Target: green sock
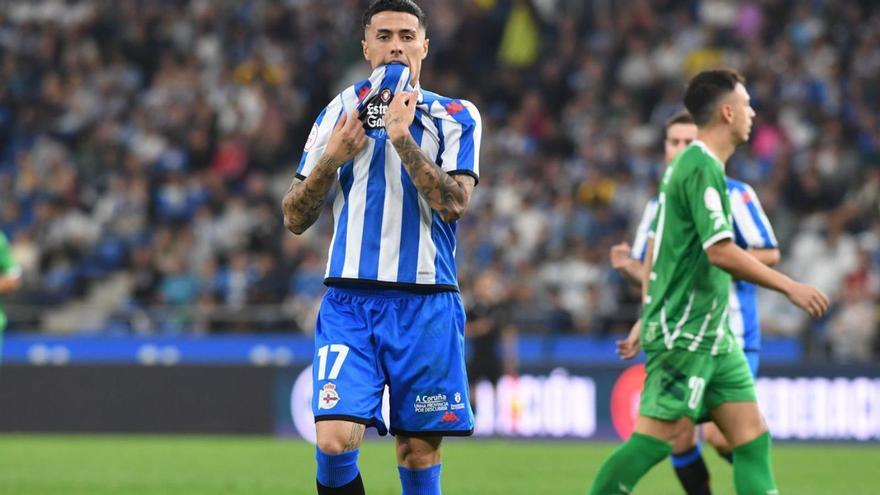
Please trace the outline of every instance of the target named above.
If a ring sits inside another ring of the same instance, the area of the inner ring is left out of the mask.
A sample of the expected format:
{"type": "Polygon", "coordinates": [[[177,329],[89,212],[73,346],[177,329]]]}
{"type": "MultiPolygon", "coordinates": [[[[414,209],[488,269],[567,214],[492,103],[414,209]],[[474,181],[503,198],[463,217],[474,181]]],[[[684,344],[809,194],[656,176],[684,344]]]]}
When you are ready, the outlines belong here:
{"type": "Polygon", "coordinates": [[[639,479],[655,465],[670,455],[672,448],[670,444],[651,436],[634,433],[628,441],[618,447],[603,463],[589,492],[590,495],[619,495],[631,493],[639,479]]]}
{"type": "Polygon", "coordinates": [[[778,493],[772,470],[770,455],[771,449],[771,437],[767,431],[754,440],[733,449],[734,460],[733,465],[735,489],[738,495],[777,495],[778,493]]]}

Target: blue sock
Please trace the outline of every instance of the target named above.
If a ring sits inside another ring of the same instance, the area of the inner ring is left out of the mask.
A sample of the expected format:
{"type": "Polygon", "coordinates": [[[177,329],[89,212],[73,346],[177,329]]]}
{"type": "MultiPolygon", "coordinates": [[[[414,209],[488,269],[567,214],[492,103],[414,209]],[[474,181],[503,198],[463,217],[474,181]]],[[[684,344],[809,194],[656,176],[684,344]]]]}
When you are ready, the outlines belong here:
{"type": "Polygon", "coordinates": [[[398,466],[401,483],[403,490],[403,495],[440,495],[441,491],[440,478],[441,464],[437,464],[427,468],[413,470],[400,466],[398,466]]]}
{"type": "Polygon", "coordinates": [[[322,485],[331,488],[341,487],[346,485],[355,479],[359,473],[357,462],[359,449],[334,455],[324,453],[316,448],[317,472],[317,481],[322,485]]]}
{"type": "Polygon", "coordinates": [[[678,455],[674,454],[670,456],[674,468],[682,468],[694,463],[701,458],[701,447],[698,443],[692,450],[678,455]]]}

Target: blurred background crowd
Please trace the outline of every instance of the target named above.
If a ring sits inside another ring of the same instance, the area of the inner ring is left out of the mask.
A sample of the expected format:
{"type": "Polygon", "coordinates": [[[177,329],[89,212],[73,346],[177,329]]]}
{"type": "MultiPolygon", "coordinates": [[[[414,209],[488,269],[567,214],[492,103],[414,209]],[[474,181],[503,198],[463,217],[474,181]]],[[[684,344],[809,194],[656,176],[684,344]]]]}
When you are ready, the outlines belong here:
{"type": "MultiPolygon", "coordinates": [[[[728,174],[754,186],[775,229],[783,255],[782,270],[827,292],[835,303],[828,317],[812,323],[778,296],[760,295],[764,333],[803,339],[813,358],[863,362],[877,354],[880,236],[880,9],[871,0],[627,0],[423,0],[431,43],[421,85],[440,94],[469,99],[481,110],[484,124],[480,183],[459,229],[458,269],[465,300],[496,320],[495,331],[606,336],[625,333],[637,314],[638,295],[609,267],[608,247],[630,237],[662,171],[662,122],[680,108],[685,81],[701,69],[730,65],[745,75],[757,116],[750,143],[741,147],[728,166],[728,174]]],[[[0,223],[24,269],[24,289],[4,301],[12,329],[60,332],[174,333],[248,331],[311,332],[320,297],[332,216],[329,208],[306,234],[296,237],[283,228],[279,209],[314,118],[338,91],[370,73],[359,48],[362,2],[355,0],[85,0],[0,2],[0,223]]]]}

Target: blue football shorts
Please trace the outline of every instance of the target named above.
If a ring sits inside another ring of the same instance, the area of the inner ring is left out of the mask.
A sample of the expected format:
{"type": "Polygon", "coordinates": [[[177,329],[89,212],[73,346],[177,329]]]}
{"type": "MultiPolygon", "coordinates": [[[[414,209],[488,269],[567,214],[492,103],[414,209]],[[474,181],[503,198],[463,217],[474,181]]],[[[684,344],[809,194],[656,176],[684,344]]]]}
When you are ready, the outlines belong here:
{"type": "Polygon", "coordinates": [[[381,435],[388,434],[382,415],[382,401],[385,384],[390,388],[390,430],[393,435],[416,436],[466,436],[472,434],[474,425],[464,358],[464,337],[465,313],[459,293],[451,291],[431,294],[417,294],[396,290],[329,287],[325,295],[318,314],[315,335],[315,354],[313,362],[313,412],[316,420],[344,420],[376,427],[381,435]]]}

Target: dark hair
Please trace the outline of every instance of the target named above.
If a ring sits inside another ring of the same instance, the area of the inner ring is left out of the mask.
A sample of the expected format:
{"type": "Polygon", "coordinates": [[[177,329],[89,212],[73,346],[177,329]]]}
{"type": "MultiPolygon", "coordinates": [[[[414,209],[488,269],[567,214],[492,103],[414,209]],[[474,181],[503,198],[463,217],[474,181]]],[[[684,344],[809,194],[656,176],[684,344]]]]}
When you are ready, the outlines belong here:
{"type": "Polygon", "coordinates": [[[736,83],[745,84],[745,80],[737,71],[730,69],[720,69],[701,72],[692,78],[688,84],[684,98],[684,104],[693,117],[696,124],[701,127],[707,125],[712,119],[717,103],[721,97],[735,90],[736,83]]]}
{"type": "Polygon", "coordinates": [[[672,126],[678,124],[695,124],[694,119],[691,114],[686,111],[682,110],[677,113],[668,119],[665,123],[664,129],[668,130],[672,126]]]}
{"type": "Polygon", "coordinates": [[[426,16],[424,12],[413,0],[374,0],[367,8],[364,12],[362,18],[362,27],[365,31],[370,23],[373,16],[379,13],[387,11],[408,13],[413,15],[418,18],[419,24],[425,30],[427,26],[426,16]]]}

